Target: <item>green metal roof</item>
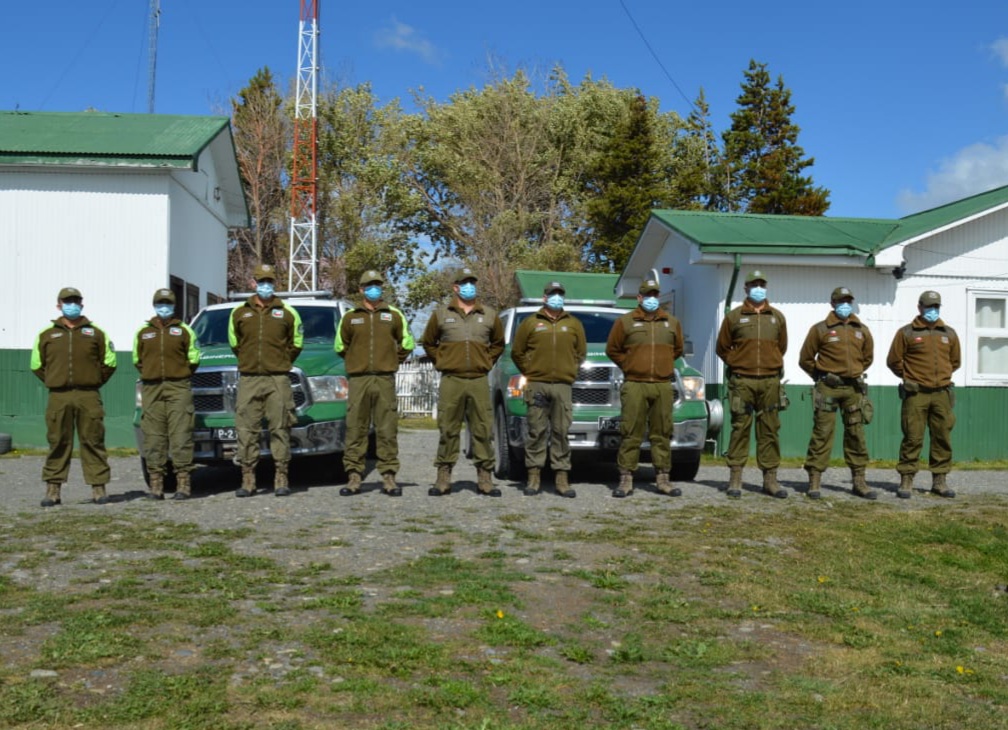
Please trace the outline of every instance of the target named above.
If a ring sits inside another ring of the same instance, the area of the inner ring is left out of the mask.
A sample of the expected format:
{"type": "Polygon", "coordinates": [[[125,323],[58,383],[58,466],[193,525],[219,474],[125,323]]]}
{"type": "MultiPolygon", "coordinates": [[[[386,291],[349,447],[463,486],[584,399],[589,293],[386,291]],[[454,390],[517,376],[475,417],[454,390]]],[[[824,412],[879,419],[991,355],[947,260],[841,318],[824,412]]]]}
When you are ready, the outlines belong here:
{"type": "Polygon", "coordinates": [[[195,170],[200,153],[230,123],[227,117],[100,113],[96,112],[70,113],[0,112],[0,164],[65,165],[99,165],[186,168],[195,170]]]}
{"type": "Polygon", "coordinates": [[[899,219],[844,218],[755,214],[739,214],[697,211],[653,210],[652,216],[694,243],[707,253],[738,253],[869,256],[889,247],[995,208],[1008,204],[1008,185],[899,219]]]}
{"type": "Polygon", "coordinates": [[[520,270],[514,273],[522,298],[541,300],[546,284],[557,279],[565,288],[565,299],[571,302],[613,304],[619,307],[636,307],[636,299],[627,299],[617,300],[614,291],[619,275],[615,274],[597,273],[520,270]]]}

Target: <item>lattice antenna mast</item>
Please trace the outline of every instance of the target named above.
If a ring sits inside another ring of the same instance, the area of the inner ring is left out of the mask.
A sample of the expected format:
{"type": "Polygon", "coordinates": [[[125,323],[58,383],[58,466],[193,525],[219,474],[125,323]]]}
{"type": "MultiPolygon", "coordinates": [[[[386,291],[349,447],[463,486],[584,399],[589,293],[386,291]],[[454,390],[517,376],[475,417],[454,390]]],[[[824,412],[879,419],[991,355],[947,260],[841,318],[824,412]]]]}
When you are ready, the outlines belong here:
{"type": "Polygon", "coordinates": [[[292,179],[292,195],[288,290],[292,292],[301,291],[315,291],[317,286],[317,95],[319,8],[320,0],[300,0],[300,12],[298,54],[298,71],[295,104],[292,179]]]}
{"type": "Polygon", "coordinates": [[[148,47],[148,89],[147,110],[149,114],[153,114],[155,110],[155,92],[157,49],[160,14],[160,0],[150,0],[149,8],[148,47]]]}

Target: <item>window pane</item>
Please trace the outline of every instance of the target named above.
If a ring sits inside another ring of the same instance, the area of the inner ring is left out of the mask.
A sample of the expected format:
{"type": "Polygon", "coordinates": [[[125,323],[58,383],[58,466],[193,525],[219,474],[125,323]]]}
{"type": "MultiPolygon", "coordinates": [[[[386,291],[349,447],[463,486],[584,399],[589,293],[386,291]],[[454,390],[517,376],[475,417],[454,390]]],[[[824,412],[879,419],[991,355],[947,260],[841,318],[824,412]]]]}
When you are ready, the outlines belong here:
{"type": "Polygon", "coordinates": [[[987,375],[1008,374],[1008,338],[997,338],[979,337],[978,342],[979,355],[978,360],[978,373],[987,375]]]}
{"type": "Polygon", "coordinates": [[[1006,304],[1004,299],[982,298],[977,298],[975,306],[976,310],[976,326],[983,328],[1005,328],[1005,318],[1006,304]]]}

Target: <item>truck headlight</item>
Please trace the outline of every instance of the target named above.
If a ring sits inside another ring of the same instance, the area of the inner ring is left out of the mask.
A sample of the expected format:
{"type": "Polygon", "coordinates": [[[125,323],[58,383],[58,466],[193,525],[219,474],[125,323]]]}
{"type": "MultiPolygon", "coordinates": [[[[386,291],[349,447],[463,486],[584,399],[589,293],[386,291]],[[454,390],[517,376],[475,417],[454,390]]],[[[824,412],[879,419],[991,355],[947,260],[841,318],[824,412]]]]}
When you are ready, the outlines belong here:
{"type": "Polygon", "coordinates": [[[345,376],[311,376],[307,378],[310,394],[313,402],[343,402],[347,400],[348,394],[348,381],[345,376]]]}
{"type": "Polygon", "coordinates": [[[519,374],[511,377],[508,382],[507,389],[508,398],[522,398],[527,380],[524,375],[519,374]]]}
{"type": "Polygon", "coordinates": [[[705,400],[705,382],[703,376],[682,376],[683,392],[683,400],[705,400]]]}

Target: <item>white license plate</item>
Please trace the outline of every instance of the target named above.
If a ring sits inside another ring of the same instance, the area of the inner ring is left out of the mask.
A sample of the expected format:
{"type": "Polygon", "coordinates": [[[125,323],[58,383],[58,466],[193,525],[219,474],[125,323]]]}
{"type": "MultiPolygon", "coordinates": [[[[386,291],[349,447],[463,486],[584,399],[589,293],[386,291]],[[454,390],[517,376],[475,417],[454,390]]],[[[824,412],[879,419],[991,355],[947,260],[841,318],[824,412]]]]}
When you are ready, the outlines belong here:
{"type": "Polygon", "coordinates": [[[620,427],[620,416],[615,417],[599,417],[598,424],[599,431],[618,431],[620,427]]]}
{"type": "Polygon", "coordinates": [[[211,435],[214,440],[223,441],[237,441],[237,435],[236,428],[232,427],[228,428],[218,428],[212,429],[211,435]]]}

